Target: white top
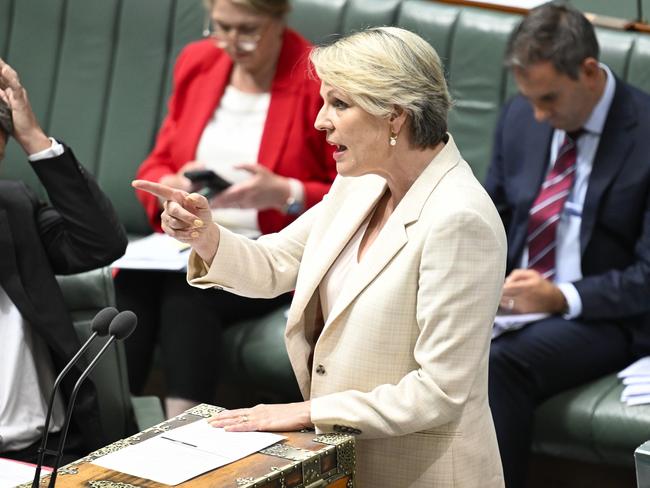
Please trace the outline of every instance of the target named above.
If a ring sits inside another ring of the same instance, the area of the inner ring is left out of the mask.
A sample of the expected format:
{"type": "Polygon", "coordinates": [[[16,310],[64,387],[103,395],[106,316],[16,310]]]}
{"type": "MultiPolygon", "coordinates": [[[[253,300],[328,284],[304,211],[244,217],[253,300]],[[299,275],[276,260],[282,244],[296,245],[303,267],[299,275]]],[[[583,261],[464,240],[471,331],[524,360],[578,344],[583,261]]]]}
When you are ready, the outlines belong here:
{"type": "MultiPolygon", "coordinates": [[[[554,281],[565,296],[569,309],[565,317],[570,319],[579,316],[582,311],[582,302],[576,289],[572,282],[582,279],[581,264],[581,253],[580,230],[582,218],[582,212],[593,164],[603,130],[615,91],[615,79],[610,69],[601,62],[600,67],[606,72],[606,84],[603,93],[583,127],[584,131],[576,142],[577,152],[576,169],[574,183],[563,208],[557,228],[556,243],[556,267],[554,281]]],[[[549,172],[557,157],[558,152],[564,140],[566,132],[555,128],[552,138],[549,159],[549,172]]],[[[522,268],[526,268],[528,261],[528,249],[526,248],[522,258],[522,268]]]]}
{"type": "MultiPolygon", "coordinates": [[[[270,93],[253,94],[243,92],[230,85],[226,89],[221,101],[214,114],[204,129],[197,148],[196,159],[205,163],[207,169],[211,169],[230,182],[235,183],[244,181],[252,177],[249,172],[234,167],[242,163],[257,164],[260,144],[270,102],[270,93]]],[[[258,223],[256,209],[228,209],[213,209],[213,217],[215,221],[232,231],[252,237],[258,237],[261,233],[258,223]]]]}
{"type": "Polygon", "coordinates": [[[327,322],[328,317],[334,307],[336,301],[345,285],[346,280],[348,275],[355,272],[359,265],[358,257],[358,253],[361,242],[369,223],[369,218],[366,218],[354,235],[346,245],[332,265],[324,277],[319,286],[319,294],[324,322],[327,322]]]}
{"type": "MultiPolygon", "coordinates": [[[[54,382],[54,370],[49,351],[43,340],[34,333],[4,290],[0,286],[0,342],[2,349],[0,356],[0,452],[20,450],[38,441],[42,433],[47,409],[47,404],[54,382]]],[[[63,404],[58,393],[50,426],[50,432],[56,432],[62,428],[64,417],[63,404]]]]}

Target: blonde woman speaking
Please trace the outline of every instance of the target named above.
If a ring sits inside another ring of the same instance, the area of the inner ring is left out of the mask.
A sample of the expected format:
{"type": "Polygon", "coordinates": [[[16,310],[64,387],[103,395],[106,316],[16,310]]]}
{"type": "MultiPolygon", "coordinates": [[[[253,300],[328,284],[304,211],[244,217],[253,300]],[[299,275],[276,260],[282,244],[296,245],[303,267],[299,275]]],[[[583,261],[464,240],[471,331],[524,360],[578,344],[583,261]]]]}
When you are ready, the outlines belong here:
{"type": "Polygon", "coordinates": [[[134,186],[164,199],[162,230],[194,247],[187,279],[196,287],[218,287],[250,297],[273,297],[295,288],[285,335],[288,352],[305,401],[286,405],[263,405],[220,413],[210,423],[231,430],[290,430],[313,426],[320,432],[345,432],[357,435],[357,487],[502,487],[501,464],[487,398],[487,362],[491,328],[503,281],[506,250],[504,230],[496,210],[446,130],[450,100],[439,59],[433,48],[417,35],[398,28],[375,28],[348,36],[312,52],[311,59],[321,83],[323,104],[315,123],[334,147],[338,176],[327,197],[285,229],[251,242],[211,222],[208,202],[200,196],[150,182],[134,181],[134,186]]]}

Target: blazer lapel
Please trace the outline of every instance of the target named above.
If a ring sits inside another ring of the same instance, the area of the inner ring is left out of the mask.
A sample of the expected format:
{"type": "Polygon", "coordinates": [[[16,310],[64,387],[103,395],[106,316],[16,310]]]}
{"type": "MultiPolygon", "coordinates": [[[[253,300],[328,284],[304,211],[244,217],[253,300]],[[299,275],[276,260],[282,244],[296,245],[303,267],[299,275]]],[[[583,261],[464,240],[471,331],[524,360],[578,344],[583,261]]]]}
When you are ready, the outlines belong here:
{"type": "Polygon", "coordinates": [[[604,193],[620,170],[634,140],[630,128],[637,124],[637,114],[633,104],[629,102],[627,95],[621,82],[617,79],[617,87],[601,137],[593,164],[583,208],[580,237],[581,254],[584,252],[592,234],[598,209],[604,193]]]}
{"type": "Polygon", "coordinates": [[[318,294],[318,286],[334,261],[368,215],[384,192],[386,186],[385,179],[377,178],[365,178],[359,195],[344,202],[330,223],[318,228],[318,236],[328,236],[322,238],[308,256],[304,256],[301,266],[308,270],[304,279],[300,275],[288,316],[285,337],[288,353],[302,393],[305,398],[309,398],[311,376],[309,361],[316,337],[323,324],[321,310],[315,310],[321,306],[318,294]]]}
{"type": "Polygon", "coordinates": [[[461,161],[461,157],[451,135],[446,145],[416,180],[388,220],[376,240],[368,250],[362,261],[359,265],[356,273],[350,275],[325,323],[321,338],[334,321],[381,272],[408,241],[407,227],[418,219],[427,200],[443,176],[461,161]]]}
{"type": "Polygon", "coordinates": [[[300,317],[327,272],[333,263],[374,207],[385,191],[386,183],[382,178],[367,178],[364,182],[363,193],[357,197],[348,199],[337,212],[331,223],[323,229],[322,235],[329,237],[321,239],[319,245],[311,254],[310,260],[318,260],[313,266],[314,272],[308,275],[307,282],[297,289],[291,308],[291,316],[296,318],[300,317]]]}

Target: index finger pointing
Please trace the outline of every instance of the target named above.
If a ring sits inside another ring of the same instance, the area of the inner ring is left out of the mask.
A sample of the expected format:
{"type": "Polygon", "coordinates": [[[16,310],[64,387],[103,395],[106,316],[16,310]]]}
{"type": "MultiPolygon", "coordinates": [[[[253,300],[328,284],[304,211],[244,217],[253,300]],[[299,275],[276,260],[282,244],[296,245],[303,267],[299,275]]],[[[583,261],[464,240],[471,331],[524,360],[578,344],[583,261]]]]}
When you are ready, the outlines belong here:
{"type": "Polygon", "coordinates": [[[155,196],[164,200],[173,200],[181,204],[187,193],[181,190],[176,189],[169,186],[158,183],[145,180],[133,180],[131,184],[134,188],[151,193],[155,196]]]}

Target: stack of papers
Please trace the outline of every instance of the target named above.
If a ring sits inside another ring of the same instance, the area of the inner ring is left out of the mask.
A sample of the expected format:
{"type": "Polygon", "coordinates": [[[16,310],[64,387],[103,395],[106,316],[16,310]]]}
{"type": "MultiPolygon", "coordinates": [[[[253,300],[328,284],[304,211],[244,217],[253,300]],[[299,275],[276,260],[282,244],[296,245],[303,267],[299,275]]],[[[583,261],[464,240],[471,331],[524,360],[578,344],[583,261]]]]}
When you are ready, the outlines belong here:
{"type": "Polygon", "coordinates": [[[169,431],[94,460],[92,463],[109,469],[173,486],[188,480],[206,472],[235,461],[258,451],[286,438],[277,434],[261,432],[229,432],[210,426],[205,419],[193,423],[169,431]]]}
{"type": "Polygon", "coordinates": [[[629,405],[636,405],[650,403],[650,355],[638,360],[617,374],[625,386],[621,395],[621,401],[629,405]]]}
{"type": "Polygon", "coordinates": [[[112,267],[127,269],[170,270],[175,270],[180,271],[186,269],[189,254],[190,246],[180,242],[162,233],[154,233],[146,237],[129,242],[126,252],[123,257],[113,263],[112,267]]]}

